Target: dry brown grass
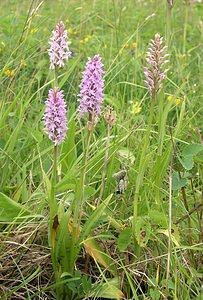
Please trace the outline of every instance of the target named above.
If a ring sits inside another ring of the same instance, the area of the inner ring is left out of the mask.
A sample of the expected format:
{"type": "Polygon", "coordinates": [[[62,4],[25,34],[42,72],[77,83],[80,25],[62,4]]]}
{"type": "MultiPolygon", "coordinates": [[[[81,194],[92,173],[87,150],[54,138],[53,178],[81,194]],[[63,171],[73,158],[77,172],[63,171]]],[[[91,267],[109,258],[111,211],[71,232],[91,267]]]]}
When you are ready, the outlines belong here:
{"type": "MultiPolygon", "coordinates": [[[[10,232],[4,232],[1,236],[1,249],[0,264],[1,268],[0,273],[0,295],[1,299],[29,299],[28,292],[30,296],[39,291],[46,288],[53,283],[50,253],[47,243],[45,245],[47,230],[46,225],[42,224],[30,224],[23,226],[18,226],[10,232]],[[26,280],[35,272],[37,274],[26,283],[26,280]]],[[[32,299],[54,299],[49,292],[43,292],[40,294],[32,299]]]]}

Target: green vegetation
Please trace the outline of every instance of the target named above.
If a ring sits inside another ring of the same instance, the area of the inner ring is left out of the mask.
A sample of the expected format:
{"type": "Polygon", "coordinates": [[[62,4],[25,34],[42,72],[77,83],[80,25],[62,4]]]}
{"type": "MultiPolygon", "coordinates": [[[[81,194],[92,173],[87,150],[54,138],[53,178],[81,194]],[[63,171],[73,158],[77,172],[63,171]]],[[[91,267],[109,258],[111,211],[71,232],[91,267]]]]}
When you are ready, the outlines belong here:
{"type": "Polygon", "coordinates": [[[154,300],[165,299],[177,300],[202,299],[202,273],[203,227],[202,220],[203,198],[203,139],[201,133],[203,117],[201,43],[203,32],[203,4],[198,1],[136,0],[69,0],[51,1],[1,0],[0,45],[0,224],[0,296],[1,300],[12,299],[150,299],[154,300]],[[66,25],[73,55],[57,73],[58,87],[63,90],[68,109],[68,126],[67,139],[59,146],[54,165],[54,146],[44,131],[43,117],[48,90],[54,85],[53,72],[49,69],[48,44],[53,29],[61,20],[66,25]],[[79,119],[77,110],[79,86],[88,57],[92,57],[99,53],[104,65],[105,93],[102,113],[93,131],[89,134],[86,118],[79,119]],[[146,54],[150,41],[158,33],[164,37],[164,43],[168,45],[169,68],[163,89],[152,106],[150,94],[144,82],[144,66],[147,66],[146,54]],[[109,125],[109,116],[113,111],[117,118],[109,125]],[[54,199],[54,206],[50,205],[50,199],[54,199]],[[171,8],[169,2],[174,2],[171,8]]]}

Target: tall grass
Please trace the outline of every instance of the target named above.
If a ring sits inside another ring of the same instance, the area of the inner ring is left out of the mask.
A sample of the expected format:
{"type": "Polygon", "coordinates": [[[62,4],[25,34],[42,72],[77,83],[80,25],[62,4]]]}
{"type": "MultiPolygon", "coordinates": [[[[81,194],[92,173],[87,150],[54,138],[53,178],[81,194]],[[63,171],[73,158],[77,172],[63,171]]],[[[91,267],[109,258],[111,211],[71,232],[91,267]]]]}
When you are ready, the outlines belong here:
{"type": "Polygon", "coordinates": [[[202,31],[201,15],[202,5],[193,1],[174,1],[172,8],[168,6],[168,1],[68,1],[20,1],[2,0],[1,4],[0,47],[0,99],[0,203],[1,241],[0,252],[1,272],[1,299],[109,299],[201,299],[202,257],[202,184],[203,180],[202,165],[202,136],[201,61],[200,38],[202,31]],[[64,90],[68,107],[68,136],[58,151],[56,171],[57,183],[53,185],[57,205],[52,235],[54,243],[54,257],[51,263],[50,250],[47,235],[49,225],[49,193],[51,189],[53,158],[53,145],[44,132],[42,118],[48,91],[54,80],[50,71],[47,53],[48,42],[53,28],[61,19],[65,22],[72,43],[70,47],[74,55],[57,76],[59,88],[64,90]],[[116,122],[110,129],[102,114],[90,138],[87,152],[88,131],[84,120],[79,120],[76,111],[81,75],[88,57],[92,57],[97,53],[101,54],[105,72],[105,100],[103,112],[109,104],[116,113],[116,122]],[[143,82],[146,52],[150,40],[158,32],[163,36],[169,45],[170,67],[164,88],[155,101],[149,127],[148,118],[151,103],[150,96],[143,82]],[[139,175],[142,182],[137,186],[139,175]],[[139,189],[139,198],[135,197],[139,189]]]}

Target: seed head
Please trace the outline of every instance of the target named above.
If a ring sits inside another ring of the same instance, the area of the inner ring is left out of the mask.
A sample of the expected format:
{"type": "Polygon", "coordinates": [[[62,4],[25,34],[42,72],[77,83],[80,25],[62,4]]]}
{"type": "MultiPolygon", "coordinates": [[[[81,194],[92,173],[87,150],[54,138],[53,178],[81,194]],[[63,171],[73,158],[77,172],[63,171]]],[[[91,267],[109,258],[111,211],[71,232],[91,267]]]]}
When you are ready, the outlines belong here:
{"type": "Polygon", "coordinates": [[[109,105],[106,109],[106,111],[104,113],[104,118],[107,123],[107,125],[108,123],[110,127],[113,127],[114,123],[115,125],[116,119],[116,114],[112,107],[110,106],[109,105]]]}

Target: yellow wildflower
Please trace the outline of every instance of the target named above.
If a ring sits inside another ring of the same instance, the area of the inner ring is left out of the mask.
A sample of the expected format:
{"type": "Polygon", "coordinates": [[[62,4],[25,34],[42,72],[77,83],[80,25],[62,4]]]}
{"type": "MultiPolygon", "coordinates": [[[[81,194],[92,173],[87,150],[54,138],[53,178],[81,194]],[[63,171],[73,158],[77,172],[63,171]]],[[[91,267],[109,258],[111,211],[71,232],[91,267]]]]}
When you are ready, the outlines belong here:
{"type": "Polygon", "coordinates": [[[8,76],[14,76],[15,75],[15,71],[13,70],[9,70],[9,69],[5,71],[4,74],[8,76]]]}
{"type": "Polygon", "coordinates": [[[134,50],[137,46],[137,43],[134,42],[132,45],[132,47],[134,50]]]}
{"type": "Polygon", "coordinates": [[[26,60],[21,59],[20,64],[21,62],[21,66],[27,66],[26,62],[24,61],[26,60]]]}
{"type": "Polygon", "coordinates": [[[174,100],[175,105],[178,105],[182,102],[181,99],[177,98],[174,100]]]}
{"type": "Polygon", "coordinates": [[[181,54],[180,57],[180,58],[185,59],[186,57],[186,55],[185,54],[181,54]]]}
{"type": "Polygon", "coordinates": [[[34,33],[38,32],[38,28],[34,27],[36,28],[31,29],[31,31],[29,32],[34,33]]]}
{"type": "Polygon", "coordinates": [[[67,31],[68,31],[69,34],[72,34],[73,32],[72,28],[70,26],[67,31]]]}
{"type": "Polygon", "coordinates": [[[80,40],[80,44],[83,44],[84,42],[84,40],[80,40]]]}
{"type": "Polygon", "coordinates": [[[9,76],[10,74],[10,70],[6,70],[4,73],[4,74],[9,76]]]}
{"type": "Polygon", "coordinates": [[[10,76],[14,76],[15,75],[15,71],[13,70],[11,70],[10,75],[10,76]]]}
{"type": "Polygon", "coordinates": [[[138,102],[134,102],[136,103],[132,105],[131,113],[133,114],[137,114],[140,113],[140,112],[142,109],[138,102]]]}
{"type": "Polygon", "coordinates": [[[92,39],[92,36],[91,35],[87,35],[84,39],[84,42],[88,42],[91,37],[92,39]]]}
{"type": "Polygon", "coordinates": [[[169,95],[167,98],[168,101],[171,101],[173,97],[172,95],[169,95]]]}
{"type": "Polygon", "coordinates": [[[127,42],[124,46],[124,48],[128,48],[129,46],[129,44],[127,42]]]}

